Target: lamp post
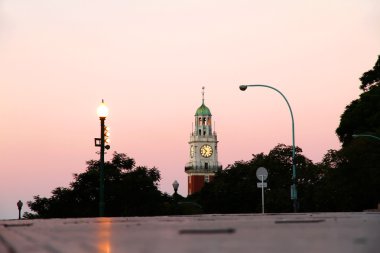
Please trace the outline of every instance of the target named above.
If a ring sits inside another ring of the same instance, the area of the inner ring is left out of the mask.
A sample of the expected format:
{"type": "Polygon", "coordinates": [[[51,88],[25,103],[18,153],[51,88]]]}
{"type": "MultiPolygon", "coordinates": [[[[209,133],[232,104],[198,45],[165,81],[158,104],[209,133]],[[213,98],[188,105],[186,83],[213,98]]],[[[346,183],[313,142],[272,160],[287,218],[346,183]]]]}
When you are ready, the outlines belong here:
{"type": "Polygon", "coordinates": [[[354,134],[351,136],[355,138],[360,137],[368,137],[373,138],[380,141],[380,137],[378,137],[373,135],[367,134],[354,134]]]}
{"type": "Polygon", "coordinates": [[[291,200],[293,200],[293,211],[296,212],[298,211],[297,191],[296,182],[296,174],[295,153],[295,148],[294,119],[292,110],[290,105],[287,99],[284,94],[277,89],[268,85],[256,84],[254,85],[241,85],[239,86],[240,90],[244,91],[249,87],[262,87],[269,88],[276,91],[277,92],[283,97],[287,104],[290,112],[292,123],[292,175],[291,196],[291,200]]]}
{"type": "Polygon", "coordinates": [[[20,199],[17,203],[17,205],[19,213],[19,219],[21,219],[21,211],[23,204],[23,203],[20,199]]]}
{"type": "Polygon", "coordinates": [[[102,98],[102,102],[97,109],[97,114],[99,117],[101,125],[101,133],[100,144],[99,142],[99,138],[95,138],[95,146],[100,146],[100,170],[99,172],[100,176],[99,197],[99,217],[103,217],[104,215],[105,204],[104,199],[104,160],[105,138],[104,132],[105,128],[105,123],[104,125],[107,115],[108,117],[108,108],[105,104],[103,99],[102,98]]]}
{"type": "Polygon", "coordinates": [[[174,191],[173,197],[174,205],[174,214],[179,214],[178,197],[177,190],[178,192],[179,184],[177,180],[175,180],[172,184],[174,191]]]}

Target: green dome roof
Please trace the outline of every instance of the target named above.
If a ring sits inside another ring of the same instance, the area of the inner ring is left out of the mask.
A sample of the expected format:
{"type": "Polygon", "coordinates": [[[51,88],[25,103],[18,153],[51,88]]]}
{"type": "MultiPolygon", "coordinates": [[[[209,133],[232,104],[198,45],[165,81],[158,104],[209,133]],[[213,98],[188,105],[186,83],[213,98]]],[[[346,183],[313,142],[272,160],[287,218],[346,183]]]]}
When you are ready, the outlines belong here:
{"type": "Polygon", "coordinates": [[[208,107],[203,104],[205,103],[202,103],[202,104],[197,110],[195,114],[195,116],[211,116],[211,113],[208,107]]]}

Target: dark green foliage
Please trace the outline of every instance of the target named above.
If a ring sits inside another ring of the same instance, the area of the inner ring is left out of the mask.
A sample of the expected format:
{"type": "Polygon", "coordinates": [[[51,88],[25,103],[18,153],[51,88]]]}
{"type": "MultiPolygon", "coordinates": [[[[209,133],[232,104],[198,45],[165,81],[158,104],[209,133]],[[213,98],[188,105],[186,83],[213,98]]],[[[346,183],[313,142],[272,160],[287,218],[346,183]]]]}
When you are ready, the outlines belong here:
{"type": "MultiPolygon", "coordinates": [[[[135,167],[135,161],[124,154],[115,152],[111,161],[105,163],[105,194],[106,216],[139,216],[158,215],[172,212],[173,206],[173,201],[170,196],[162,194],[157,188],[160,177],[159,171],[155,168],[135,167]]],[[[62,217],[94,217],[98,215],[99,192],[99,162],[92,160],[87,162],[88,167],[84,173],[74,174],[74,180],[68,188],[59,187],[53,190],[51,198],[42,198],[39,196],[35,196],[33,201],[28,202],[29,208],[37,214],[31,214],[27,213],[25,216],[30,218],[35,217],[45,218],[62,217]]]]}
{"type": "Polygon", "coordinates": [[[251,212],[257,207],[252,204],[256,202],[257,192],[256,185],[252,185],[253,178],[256,178],[255,173],[247,163],[237,162],[231,168],[222,171],[217,174],[215,179],[210,183],[205,185],[205,186],[199,194],[199,201],[206,213],[226,213],[247,212],[251,212]]]}
{"type": "Polygon", "coordinates": [[[372,88],[368,91],[361,94],[359,99],[355,100],[348,106],[342,115],[341,118],[340,124],[336,131],[340,141],[342,142],[343,146],[347,145],[351,142],[353,134],[372,134],[380,137],[380,85],[372,88]]]}
{"type": "Polygon", "coordinates": [[[336,131],[339,138],[344,147],[351,142],[353,134],[372,134],[380,136],[380,54],[376,63],[372,70],[365,72],[360,79],[362,84],[360,87],[364,92],[361,94],[359,99],[352,101],[350,105],[347,106],[343,114],[342,113],[340,124],[336,131]]]}
{"type": "Polygon", "coordinates": [[[362,84],[360,87],[362,90],[367,91],[375,87],[376,86],[380,86],[380,54],[376,63],[372,70],[370,70],[364,73],[360,79],[360,80],[362,84]]]}
{"type": "MultiPolygon", "coordinates": [[[[205,212],[210,213],[236,213],[261,212],[261,189],[257,188],[256,170],[260,167],[264,167],[268,170],[269,174],[267,181],[269,186],[265,191],[265,207],[268,212],[290,212],[292,209],[292,204],[290,198],[290,190],[292,170],[292,146],[287,146],[283,144],[279,144],[266,155],[262,153],[254,155],[252,159],[248,162],[240,161],[235,163],[229,168],[218,173],[213,181],[209,183],[203,188],[199,194],[193,196],[204,208],[205,212]]],[[[298,177],[299,198],[304,210],[310,210],[313,206],[312,201],[314,197],[313,185],[319,182],[318,172],[318,168],[308,159],[301,154],[302,150],[296,147],[296,161],[298,177]]]]}
{"type": "Polygon", "coordinates": [[[330,151],[325,156],[324,160],[318,165],[325,173],[316,191],[319,195],[316,199],[316,211],[359,211],[376,208],[377,204],[380,203],[380,155],[380,141],[369,139],[358,139],[353,141],[347,146],[338,151],[330,151]]]}
{"type": "Polygon", "coordinates": [[[352,211],[359,211],[365,209],[375,208],[380,201],[380,141],[375,138],[361,136],[354,140],[352,134],[368,134],[374,136],[380,137],[380,55],[373,69],[363,74],[360,79],[363,84],[359,87],[364,90],[359,99],[353,101],[346,109],[342,115],[340,124],[336,131],[343,146],[341,150],[335,152],[326,158],[322,165],[328,168],[332,168],[325,180],[325,185],[329,188],[331,192],[330,196],[325,196],[325,201],[324,205],[327,210],[352,211]]]}
{"type": "MultiPolygon", "coordinates": [[[[356,139],[348,146],[338,151],[334,150],[328,150],[321,163],[315,164],[300,153],[303,151],[297,147],[296,152],[297,184],[300,212],[362,211],[375,208],[380,201],[380,155],[380,142],[374,139],[364,139],[356,139]]],[[[262,153],[254,155],[250,161],[238,161],[229,168],[218,173],[213,181],[207,184],[199,193],[192,195],[190,199],[201,204],[205,213],[242,213],[261,212],[261,189],[257,188],[256,170],[261,166],[266,168],[269,173],[267,181],[269,186],[265,191],[265,212],[292,212],[292,203],[290,199],[290,192],[292,164],[292,147],[280,143],[266,155],[262,153]]]]}

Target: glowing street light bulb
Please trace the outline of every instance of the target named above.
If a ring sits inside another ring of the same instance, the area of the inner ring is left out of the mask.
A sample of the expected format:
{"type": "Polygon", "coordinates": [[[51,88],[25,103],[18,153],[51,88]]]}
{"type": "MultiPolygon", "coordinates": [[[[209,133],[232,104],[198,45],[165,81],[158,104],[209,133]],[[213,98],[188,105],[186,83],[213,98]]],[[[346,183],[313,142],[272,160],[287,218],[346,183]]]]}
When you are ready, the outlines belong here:
{"type": "Polygon", "coordinates": [[[108,115],[109,110],[105,103],[104,104],[104,100],[102,98],[102,103],[98,106],[97,110],[97,114],[99,117],[100,118],[106,118],[108,115]]]}

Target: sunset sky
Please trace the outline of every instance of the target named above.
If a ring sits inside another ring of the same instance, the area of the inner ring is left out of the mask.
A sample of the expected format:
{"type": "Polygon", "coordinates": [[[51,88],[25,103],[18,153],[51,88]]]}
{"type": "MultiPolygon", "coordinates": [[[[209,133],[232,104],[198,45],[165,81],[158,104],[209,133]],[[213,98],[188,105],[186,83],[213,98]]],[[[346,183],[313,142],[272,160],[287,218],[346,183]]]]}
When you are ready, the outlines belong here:
{"type": "Polygon", "coordinates": [[[295,144],[303,149],[303,154],[315,162],[319,162],[328,149],[336,149],[340,147],[335,131],[345,107],[360,94],[358,78],[374,66],[380,51],[380,0],[296,0],[292,1],[226,0],[64,0],[0,0],[0,93],[1,97],[0,194],[0,219],[17,218],[16,202],[20,199],[25,203],[34,195],[49,196],[55,187],[68,186],[73,174],[85,171],[87,160],[99,158],[93,139],[100,134],[100,123],[95,110],[103,98],[111,110],[105,123],[111,127],[111,149],[105,157],[110,159],[114,151],[125,153],[136,159],[137,165],[156,166],[161,172],[160,190],[173,194],[171,183],[178,179],[180,194],[187,196],[187,177],[183,169],[189,158],[189,138],[196,109],[201,105],[201,86],[205,86],[205,104],[211,109],[219,141],[219,161],[224,167],[238,160],[249,160],[252,154],[267,152],[279,143],[291,144],[291,123],[289,111],[282,97],[270,89],[252,88],[242,93],[238,87],[242,84],[265,84],[273,86],[283,92],[291,104],[295,119],[295,144]]]}

